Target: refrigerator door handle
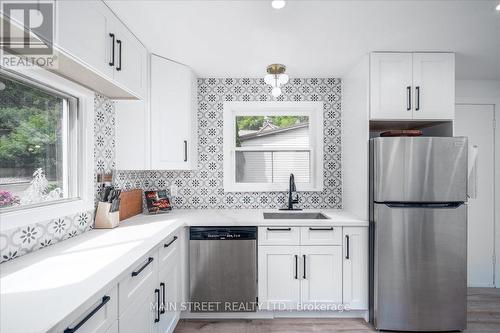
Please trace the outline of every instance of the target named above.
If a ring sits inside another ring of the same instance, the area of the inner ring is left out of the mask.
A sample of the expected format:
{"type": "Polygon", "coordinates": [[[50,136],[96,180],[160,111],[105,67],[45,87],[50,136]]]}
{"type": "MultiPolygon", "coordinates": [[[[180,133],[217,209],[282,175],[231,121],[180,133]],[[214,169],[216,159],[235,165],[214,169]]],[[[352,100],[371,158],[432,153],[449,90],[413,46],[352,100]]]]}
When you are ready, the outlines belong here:
{"type": "Polygon", "coordinates": [[[479,150],[477,145],[472,145],[469,150],[470,151],[469,158],[468,182],[467,187],[467,197],[473,199],[477,199],[478,183],[478,156],[479,150]]]}
{"type": "Polygon", "coordinates": [[[382,204],[385,204],[387,207],[392,208],[456,208],[460,207],[463,203],[464,202],[386,202],[382,204]]]}

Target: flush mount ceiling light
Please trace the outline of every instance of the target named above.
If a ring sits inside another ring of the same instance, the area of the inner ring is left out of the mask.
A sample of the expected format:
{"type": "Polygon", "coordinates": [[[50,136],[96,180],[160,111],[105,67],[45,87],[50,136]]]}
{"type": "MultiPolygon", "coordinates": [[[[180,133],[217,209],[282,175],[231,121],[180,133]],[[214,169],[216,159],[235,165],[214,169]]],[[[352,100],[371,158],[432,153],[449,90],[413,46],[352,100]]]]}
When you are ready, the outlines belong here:
{"type": "Polygon", "coordinates": [[[267,74],[264,78],[265,83],[273,87],[271,92],[274,97],[278,97],[281,93],[281,89],[280,86],[286,84],[289,80],[289,75],[285,74],[286,66],[281,64],[272,64],[267,67],[267,74]]]}
{"type": "Polygon", "coordinates": [[[498,4],[495,9],[498,11],[500,11],[500,4],[498,4]]]}
{"type": "Polygon", "coordinates": [[[286,6],[286,1],[284,0],[272,0],[271,3],[272,7],[275,9],[281,9],[286,6]]]}

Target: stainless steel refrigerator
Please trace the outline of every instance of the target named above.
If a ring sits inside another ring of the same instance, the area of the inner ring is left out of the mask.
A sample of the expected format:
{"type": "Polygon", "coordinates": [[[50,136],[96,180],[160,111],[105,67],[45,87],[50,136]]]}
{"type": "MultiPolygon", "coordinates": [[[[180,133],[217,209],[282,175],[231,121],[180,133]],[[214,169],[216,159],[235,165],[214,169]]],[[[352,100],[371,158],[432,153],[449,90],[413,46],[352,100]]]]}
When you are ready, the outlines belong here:
{"type": "Polygon", "coordinates": [[[371,320],[377,329],[403,331],[439,331],[462,330],[466,328],[467,220],[467,138],[461,137],[383,137],[370,139],[370,296],[370,310],[371,320]]]}

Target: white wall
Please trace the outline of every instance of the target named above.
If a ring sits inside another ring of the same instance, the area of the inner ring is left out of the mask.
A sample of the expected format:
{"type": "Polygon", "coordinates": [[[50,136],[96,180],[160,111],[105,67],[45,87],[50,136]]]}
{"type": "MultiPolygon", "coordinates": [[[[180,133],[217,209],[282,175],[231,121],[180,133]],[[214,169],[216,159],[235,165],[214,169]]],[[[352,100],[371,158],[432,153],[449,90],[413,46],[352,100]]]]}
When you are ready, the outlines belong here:
{"type": "Polygon", "coordinates": [[[495,217],[495,242],[496,254],[495,283],[497,288],[500,288],[500,80],[456,80],[456,104],[490,104],[494,105],[495,109],[496,133],[495,131],[495,217]]]}
{"type": "Polygon", "coordinates": [[[369,162],[369,71],[369,59],[367,55],[357,66],[342,79],[342,159],[343,209],[363,219],[368,219],[368,213],[369,209],[368,200],[369,172],[368,168],[369,162]]]}

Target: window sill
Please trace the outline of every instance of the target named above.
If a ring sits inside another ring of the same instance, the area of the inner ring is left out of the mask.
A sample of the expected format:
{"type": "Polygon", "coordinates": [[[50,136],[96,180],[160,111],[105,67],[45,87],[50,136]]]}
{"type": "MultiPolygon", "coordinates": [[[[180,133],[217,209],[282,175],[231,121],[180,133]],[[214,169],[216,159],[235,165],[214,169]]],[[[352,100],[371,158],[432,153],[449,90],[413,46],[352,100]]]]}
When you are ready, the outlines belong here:
{"type": "Polygon", "coordinates": [[[27,208],[9,212],[1,213],[0,222],[0,233],[4,232],[11,229],[23,227],[24,226],[51,220],[55,218],[71,215],[87,211],[94,210],[94,204],[92,200],[74,199],[76,200],[50,204],[39,207],[27,208]]]}
{"type": "MultiPolygon", "coordinates": [[[[289,192],[289,184],[278,184],[256,183],[246,183],[240,184],[230,183],[224,183],[224,192],[228,193],[229,192],[289,192]]],[[[319,192],[323,191],[323,185],[316,186],[311,184],[304,184],[296,183],[297,192],[319,192]]]]}

